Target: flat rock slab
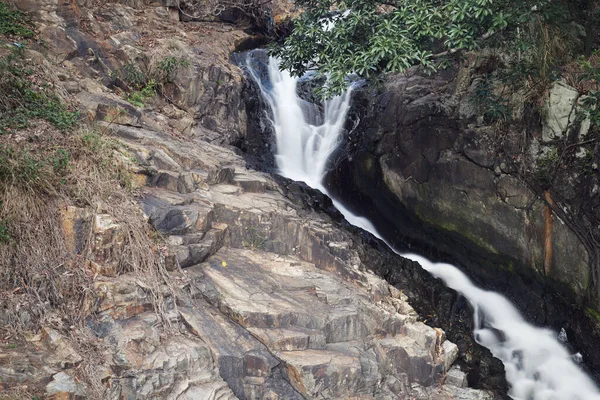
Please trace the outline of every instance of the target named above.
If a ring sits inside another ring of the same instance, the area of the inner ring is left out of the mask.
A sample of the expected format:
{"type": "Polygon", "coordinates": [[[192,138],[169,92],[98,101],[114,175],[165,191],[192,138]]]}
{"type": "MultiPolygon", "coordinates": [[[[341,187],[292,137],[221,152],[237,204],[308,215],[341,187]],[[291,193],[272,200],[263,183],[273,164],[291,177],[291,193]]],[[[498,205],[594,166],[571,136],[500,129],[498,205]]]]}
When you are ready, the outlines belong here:
{"type": "Polygon", "coordinates": [[[303,351],[281,352],[277,354],[286,364],[285,368],[288,379],[298,392],[305,396],[312,398],[332,398],[348,396],[356,392],[363,382],[361,365],[358,357],[351,357],[338,352],[318,350],[307,350],[303,351]]]}
{"type": "MultiPolygon", "coordinates": [[[[204,263],[185,269],[199,294],[223,314],[216,314],[208,309],[179,310],[191,331],[216,349],[226,368],[220,373],[240,377],[252,374],[240,369],[249,362],[245,359],[250,351],[259,376],[266,376],[268,369],[278,365],[295,390],[308,398],[345,398],[359,391],[365,395],[376,392],[377,381],[383,376],[405,376],[407,380],[428,386],[441,380],[446,367],[445,335],[411,318],[413,311],[399,292],[389,291],[402,298],[390,298],[374,303],[368,286],[355,286],[341,278],[337,274],[291,256],[279,255],[258,250],[236,249],[224,247],[204,263]],[[269,363],[269,352],[278,360],[269,363]],[[256,341],[265,346],[257,349],[256,341]]],[[[372,282],[377,289],[380,282],[370,276],[365,282],[372,282]]]]}

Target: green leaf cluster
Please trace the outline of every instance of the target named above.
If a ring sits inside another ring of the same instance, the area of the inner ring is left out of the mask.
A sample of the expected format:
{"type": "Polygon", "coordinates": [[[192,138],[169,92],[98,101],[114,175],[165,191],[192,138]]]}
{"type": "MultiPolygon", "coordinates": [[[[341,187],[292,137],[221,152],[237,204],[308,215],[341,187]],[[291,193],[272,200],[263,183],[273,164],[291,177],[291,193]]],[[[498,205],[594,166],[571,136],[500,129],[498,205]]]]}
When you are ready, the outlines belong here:
{"type": "Polygon", "coordinates": [[[399,0],[389,1],[363,0],[297,0],[298,5],[305,11],[295,19],[292,32],[285,40],[272,49],[272,54],[281,58],[281,67],[290,71],[293,75],[300,76],[310,69],[316,70],[318,74],[328,77],[328,94],[339,94],[346,86],[345,78],[350,74],[357,74],[363,77],[369,77],[377,73],[400,72],[419,64],[430,70],[438,69],[444,57],[459,50],[469,50],[477,48],[487,39],[502,31],[515,27],[531,18],[531,14],[544,8],[546,1],[471,0],[399,0]]]}
{"type": "Polygon", "coordinates": [[[144,107],[147,101],[152,98],[156,95],[157,84],[154,80],[150,80],[146,85],[139,90],[132,91],[127,97],[127,101],[134,105],[138,107],[144,107]]]}
{"type": "Polygon", "coordinates": [[[27,39],[35,37],[34,25],[29,16],[21,11],[12,9],[7,3],[0,1],[0,35],[4,35],[18,38],[27,39]]]}
{"type": "Polygon", "coordinates": [[[495,87],[493,81],[488,77],[486,77],[479,81],[469,99],[476,109],[477,113],[483,116],[484,120],[489,123],[504,121],[511,120],[512,108],[508,100],[504,97],[502,92],[499,93],[495,87]]]}
{"type": "Polygon", "coordinates": [[[590,58],[581,57],[578,64],[582,67],[582,72],[578,79],[581,83],[583,81],[595,82],[595,85],[589,90],[587,92],[581,101],[582,111],[581,119],[588,119],[593,133],[600,134],[600,50],[597,50],[590,58]]]}
{"type": "Polygon", "coordinates": [[[14,47],[6,56],[0,57],[0,134],[28,127],[33,119],[44,119],[62,131],[66,131],[76,125],[79,113],[69,110],[66,106],[53,92],[49,86],[35,87],[31,79],[35,72],[26,60],[24,48],[14,47]]]}
{"type": "Polygon", "coordinates": [[[139,63],[129,63],[112,72],[112,79],[119,80],[125,84],[123,88],[128,93],[126,99],[132,104],[138,107],[143,107],[147,101],[154,97],[158,93],[162,93],[162,90],[165,85],[172,82],[177,71],[190,65],[189,60],[172,56],[168,56],[158,60],[151,60],[146,57],[142,58],[139,63]]]}

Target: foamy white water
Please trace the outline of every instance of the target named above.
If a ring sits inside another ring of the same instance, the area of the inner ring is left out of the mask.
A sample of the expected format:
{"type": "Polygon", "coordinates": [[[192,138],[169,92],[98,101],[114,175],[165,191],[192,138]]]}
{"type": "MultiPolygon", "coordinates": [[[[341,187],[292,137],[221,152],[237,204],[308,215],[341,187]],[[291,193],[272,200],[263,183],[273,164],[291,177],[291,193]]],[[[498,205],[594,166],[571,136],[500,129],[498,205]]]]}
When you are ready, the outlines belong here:
{"type": "MultiPolygon", "coordinates": [[[[573,362],[573,357],[557,338],[558,333],[547,329],[535,327],[525,321],[518,311],[508,300],[498,293],[483,290],[475,286],[466,275],[453,265],[441,263],[433,263],[418,254],[397,254],[417,262],[428,272],[444,281],[446,285],[465,296],[475,309],[475,338],[482,345],[490,349],[505,365],[507,380],[511,386],[509,394],[515,400],[600,400],[600,393],[592,380],[573,362]]],[[[298,97],[296,90],[298,79],[292,78],[287,72],[279,70],[277,60],[270,58],[268,68],[269,86],[262,82],[255,70],[249,65],[249,71],[259,85],[263,95],[271,107],[277,143],[276,161],[282,175],[294,180],[301,181],[322,192],[328,194],[321,182],[327,171],[327,161],[340,142],[343,126],[350,103],[350,91],[323,103],[324,114],[321,124],[314,117],[310,119],[306,102],[298,97]]],[[[384,240],[370,221],[352,213],[337,201],[333,200],[334,205],[344,215],[348,222],[363,229],[384,240]]]]}
{"type": "Polygon", "coordinates": [[[417,262],[426,270],[466,297],[475,309],[475,337],[478,342],[491,350],[493,354],[503,362],[505,366],[507,381],[512,385],[509,395],[515,399],[531,400],[595,400],[600,399],[600,393],[591,379],[581,370],[565,347],[559,342],[557,332],[533,326],[526,322],[511,302],[498,293],[483,290],[473,285],[467,276],[453,265],[442,263],[433,263],[421,256],[413,254],[400,254],[404,257],[417,262]]]}
{"type": "Polygon", "coordinates": [[[350,92],[347,92],[324,103],[323,123],[319,123],[314,118],[310,118],[308,110],[314,111],[314,107],[297,96],[297,79],[292,78],[287,71],[280,71],[277,60],[271,57],[269,61],[268,72],[271,87],[267,88],[255,70],[248,68],[260,88],[272,111],[272,122],[276,136],[277,152],[275,156],[281,175],[297,181],[303,181],[308,185],[322,190],[321,183],[326,171],[327,162],[331,154],[339,146],[340,136],[349,106],[350,92]]]}

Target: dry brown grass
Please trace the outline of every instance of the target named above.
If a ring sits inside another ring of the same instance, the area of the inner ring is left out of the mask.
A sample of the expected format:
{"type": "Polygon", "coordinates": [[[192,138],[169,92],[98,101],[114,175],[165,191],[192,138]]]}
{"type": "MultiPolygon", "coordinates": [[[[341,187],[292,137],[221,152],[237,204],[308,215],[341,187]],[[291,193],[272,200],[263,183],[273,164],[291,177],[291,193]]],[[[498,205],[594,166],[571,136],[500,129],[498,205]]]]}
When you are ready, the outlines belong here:
{"type": "Polygon", "coordinates": [[[69,173],[57,170],[50,162],[56,153],[57,146],[72,140],[58,133],[45,124],[47,135],[37,140],[37,130],[33,129],[20,134],[2,137],[2,165],[0,169],[0,219],[9,227],[10,241],[0,244],[0,290],[2,325],[13,332],[34,329],[46,320],[55,312],[73,317],[81,304],[84,288],[89,286],[90,278],[83,269],[83,262],[67,252],[61,229],[59,210],[67,196],[63,192],[67,185],[60,181],[69,173]]]}
{"type": "Polygon", "coordinates": [[[0,148],[4,148],[4,162],[0,167],[0,222],[5,221],[9,228],[10,242],[0,242],[0,335],[4,338],[16,338],[27,332],[35,332],[41,326],[50,326],[62,332],[85,359],[76,369],[79,378],[88,383],[91,398],[101,398],[103,388],[97,378],[98,369],[107,353],[106,345],[85,327],[85,318],[94,312],[95,296],[93,290],[94,272],[89,270],[87,260],[92,258],[92,218],[95,213],[109,214],[120,224],[125,236],[125,246],[120,256],[117,274],[134,274],[153,296],[156,313],[163,316],[163,296],[166,280],[163,252],[155,234],[139,209],[127,170],[127,156],[121,153],[119,146],[99,130],[84,127],[80,132],[69,135],[62,134],[41,121],[36,127],[10,136],[0,136],[0,148]],[[81,250],[73,254],[64,236],[61,213],[68,206],[75,206],[89,211],[84,225],[81,250]],[[68,164],[57,160],[57,155],[68,154],[68,164]],[[31,165],[35,166],[35,173],[28,170],[31,165]]]}
{"type": "Polygon", "coordinates": [[[6,391],[0,394],[0,400],[30,400],[39,399],[40,397],[32,393],[29,389],[25,388],[13,388],[6,391]]]}
{"type": "Polygon", "coordinates": [[[585,69],[583,66],[583,62],[588,63],[589,67],[592,68],[600,69],[600,53],[591,56],[586,60],[582,60],[574,61],[566,65],[563,69],[563,76],[568,84],[578,90],[579,94],[586,94],[592,91],[600,91],[600,82],[593,79],[586,79],[585,74],[585,69]]]}
{"type": "MultiPolygon", "coordinates": [[[[6,151],[0,171],[0,220],[7,220],[10,230],[11,242],[0,245],[0,286],[4,298],[29,293],[36,304],[34,315],[39,320],[43,319],[43,309],[64,307],[68,304],[78,307],[92,278],[84,266],[90,251],[91,230],[83,242],[83,251],[78,254],[69,254],[61,227],[60,210],[68,206],[87,208],[93,213],[110,213],[124,228],[126,245],[119,264],[118,273],[132,272],[159,280],[161,256],[153,239],[153,235],[134,198],[124,156],[118,153],[118,146],[100,132],[88,129],[73,135],[64,135],[42,123],[44,136],[40,137],[38,128],[0,139],[0,144],[6,151]]],[[[75,317],[72,309],[64,309],[71,317],[75,317]]],[[[15,329],[19,324],[16,319],[12,325],[15,329]]]]}

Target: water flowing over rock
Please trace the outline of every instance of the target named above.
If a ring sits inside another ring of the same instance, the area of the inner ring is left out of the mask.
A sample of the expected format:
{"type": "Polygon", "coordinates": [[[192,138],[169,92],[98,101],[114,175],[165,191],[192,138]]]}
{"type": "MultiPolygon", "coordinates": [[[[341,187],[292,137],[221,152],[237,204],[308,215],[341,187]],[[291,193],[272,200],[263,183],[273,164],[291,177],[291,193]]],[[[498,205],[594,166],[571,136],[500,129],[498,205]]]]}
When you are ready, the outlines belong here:
{"type": "MultiPolygon", "coordinates": [[[[508,381],[512,385],[509,394],[517,398],[543,399],[549,397],[559,399],[591,399],[600,398],[600,394],[591,379],[586,376],[572,360],[571,356],[555,337],[554,333],[534,327],[525,322],[513,305],[499,294],[482,290],[474,286],[468,278],[454,266],[447,264],[433,264],[425,258],[411,254],[402,254],[407,258],[419,262],[428,272],[443,279],[445,283],[465,296],[474,307],[475,337],[478,342],[487,347],[505,363],[508,381]]],[[[268,101],[272,112],[278,152],[276,159],[280,172],[286,177],[304,181],[318,189],[327,191],[320,183],[326,172],[326,162],[314,162],[314,160],[328,159],[333,151],[330,144],[339,142],[343,127],[338,121],[339,115],[345,115],[350,102],[342,103],[342,111],[333,115],[326,112],[333,105],[338,106],[340,99],[351,93],[325,101],[324,106],[325,113],[322,125],[313,125],[302,116],[301,100],[296,93],[297,79],[291,77],[284,71],[279,71],[277,60],[271,59],[269,69],[270,84],[263,84],[259,75],[253,72],[253,64],[247,63],[251,75],[268,101]],[[319,135],[316,141],[304,131],[308,128],[319,135]],[[289,154],[288,148],[296,148],[296,154],[289,154]],[[294,121],[286,125],[282,121],[294,121]]],[[[336,206],[349,222],[368,231],[383,240],[373,224],[349,211],[334,201],[336,206]]]]}
{"type": "MultiPolygon", "coordinates": [[[[517,173],[515,160],[499,151],[490,128],[475,122],[475,116],[467,117],[461,114],[469,103],[468,92],[471,70],[450,70],[431,76],[424,76],[413,70],[402,76],[391,76],[381,92],[356,90],[348,120],[353,128],[345,138],[343,148],[334,154],[332,163],[335,167],[325,178],[324,185],[334,197],[345,199],[347,207],[368,217],[382,235],[400,251],[410,252],[419,251],[433,259],[460,265],[479,287],[504,293],[529,320],[538,325],[551,327],[557,332],[563,327],[572,339],[571,344],[581,351],[594,376],[598,377],[600,354],[596,351],[600,333],[597,320],[578,303],[585,302],[593,309],[594,297],[588,253],[582,242],[566,223],[548,211],[546,199],[539,197],[517,173]]],[[[511,137],[502,142],[510,147],[519,141],[511,137]]]]}
{"type": "Polygon", "coordinates": [[[79,1],[57,5],[50,1],[37,8],[27,1],[21,6],[34,12],[44,31],[53,30],[65,40],[57,41],[56,52],[61,58],[61,77],[58,81],[98,129],[115,141],[116,159],[127,158],[131,183],[142,216],[156,230],[156,246],[146,249],[164,260],[163,280],[148,284],[132,273],[124,273],[119,256],[129,251],[127,226],[101,207],[69,206],[61,211],[61,226],[69,252],[85,255],[92,286],[79,311],[87,317],[77,340],[48,326],[25,341],[22,349],[3,348],[0,352],[1,389],[38,388],[53,398],[202,399],[354,399],[437,398],[491,399],[496,397],[492,392],[470,389],[461,384],[468,371],[455,367],[448,385],[444,382],[460,351],[441,330],[425,325],[409,303],[408,296],[369,270],[372,265],[402,265],[414,275],[410,262],[388,253],[384,260],[359,233],[346,231],[339,217],[333,219],[317,210],[333,207],[327,198],[290,181],[247,169],[244,159],[227,145],[238,142],[244,131],[245,116],[240,105],[242,82],[240,70],[227,62],[228,53],[245,33],[216,26],[205,29],[178,23],[164,6],[119,2],[106,7],[79,1]],[[136,45],[141,39],[150,57],[168,48],[189,59],[191,66],[164,88],[167,100],[159,98],[144,107],[130,104],[120,97],[110,71],[139,59],[140,49],[136,45]],[[96,349],[93,364],[88,358],[87,345],[96,349]],[[86,368],[88,385],[80,381],[81,368],[86,368]]]}

